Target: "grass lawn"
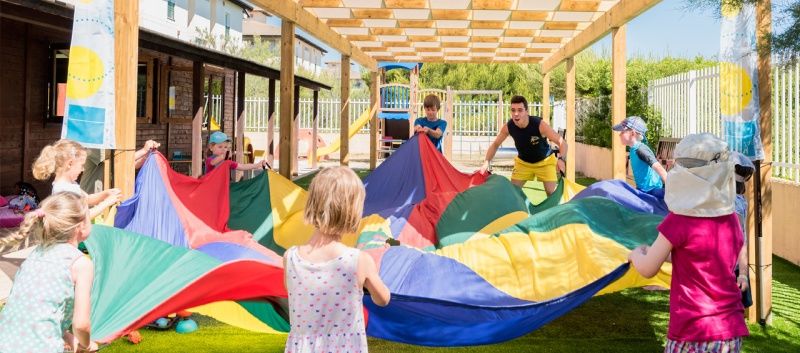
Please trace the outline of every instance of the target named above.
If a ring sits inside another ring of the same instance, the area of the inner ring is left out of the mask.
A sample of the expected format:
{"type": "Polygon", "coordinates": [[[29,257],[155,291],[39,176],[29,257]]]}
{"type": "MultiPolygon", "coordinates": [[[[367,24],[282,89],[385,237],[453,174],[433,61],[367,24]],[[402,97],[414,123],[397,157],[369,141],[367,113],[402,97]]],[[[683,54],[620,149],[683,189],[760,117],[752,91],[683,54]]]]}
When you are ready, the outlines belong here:
{"type": "MultiPolygon", "coordinates": [[[[665,291],[647,291],[640,289],[629,289],[622,292],[595,297],[582,306],[532,333],[508,342],[487,346],[448,348],[429,348],[396,343],[377,339],[369,339],[370,352],[418,352],[423,351],[450,352],[662,352],[667,329],[669,292],[665,291]]],[[[254,333],[220,323],[211,318],[195,315],[200,327],[195,333],[182,335],[169,331],[140,330],[145,340],[137,346],[120,339],[101,351],[106,352],[283,352],[286,336],[282,334],[264,334],[254,333]]],[[[800,352],[800,268],[778,257],[773,257],[773,292],[774,320],[773,325],[765,328],[755,324],[750,326],[751,336],[744,341],[745,352],[800,352]]],[[[523,190],[536,204],[545,198],[541,183],[527,183],[523,190]]],[[[306,188],[314,176],[310,175],[295,181],[299,185],[306,188]]],[[[578,178],[578,184],[589,185],[596,180],[588,178],[578,178]]],[[[362,180],[369,171],[356,170],[362,180]]]]}
{"type": "MultiPolygon", "coordinates": [[[[622,292],[596,297],[577,309],[530,334],[505,343],[487,346],[436,349],[395,343],[376,339],[369,339],[370,352],[417,352],[421,351],[464,352],[660,352],[665,339],[668,316],[668,292],[631,289],[622,292]]],[[[190,334],[181,335],[171,331],[140,330],[145,339],[138,346],[119,340],[101,351],[105,353],[125,352],[283,352],[286,335],[260,334],[221,324],[210,318],[200,316],[195,318],[200,326],[199,330],[190,334]]],[[[800,352],[800,268],[778,257],[773,257],[774,265],[773,293],[774,319],[773,325],[765,328],[758,325],[750,325],[751,336],[744,341],[744,352],[800,352]]]]}

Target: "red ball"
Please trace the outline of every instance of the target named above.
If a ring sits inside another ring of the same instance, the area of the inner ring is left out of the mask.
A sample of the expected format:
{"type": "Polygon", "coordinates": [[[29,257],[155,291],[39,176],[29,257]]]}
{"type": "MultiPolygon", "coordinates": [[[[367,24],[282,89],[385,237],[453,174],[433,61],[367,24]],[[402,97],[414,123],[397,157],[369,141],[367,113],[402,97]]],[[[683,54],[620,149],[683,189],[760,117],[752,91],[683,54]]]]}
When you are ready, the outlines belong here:
{"type": "Polygon", "coordinates": [[[177,312],[176,315],[182,318],[186,318],[191,316],[192,314],[192,313],[188,311],[182,310],[177,312]]]}

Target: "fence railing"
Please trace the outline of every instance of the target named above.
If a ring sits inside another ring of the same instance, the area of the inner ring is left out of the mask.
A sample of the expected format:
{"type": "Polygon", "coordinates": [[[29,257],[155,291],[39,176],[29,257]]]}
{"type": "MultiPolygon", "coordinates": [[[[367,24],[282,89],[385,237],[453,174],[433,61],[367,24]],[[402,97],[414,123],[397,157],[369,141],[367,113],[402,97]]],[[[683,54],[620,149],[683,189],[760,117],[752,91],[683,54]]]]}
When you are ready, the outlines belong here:
{"type": "MultiPolygon", "coordinates": [[[[245,129],[248,131],[266,131],[268,128],[268,98],[260,97],[245,98],[245,129]]],[[[340,123],[341,102],[337,99],[335,100],[319,100],[318,105],[318,131],[321,133],[333,133],[339,131],[340,123]]],[[[311,129],[313,126],[313,100],[307,98],[300,100],[299,108],[298,112],[300,121],[300,129],[311,129]]],[[[370,103],[368,99],[351,100],[349,109],[350,123],[358,119],[364,111],[370,108],[370,103]]],[[[280,118],[278,113],[280,104],[279,98],[275,103],[275,131],[279,131],[279,125],[280,118]]],[[[359,131],[359,133],[368,133],[370,127],[366,126],[359,131]]]]}
{"type": "Polygon", "coordinates": [[[800,62],[792,66],[779,68],[773,71],[773,95],[772,99],[773,109],[773,175],[800,183],[800,62]]]}
{"type": "MultiPolygon", "coordinates": [[[[722,137],[722,124],[720,110],[720,70],[718,66],[705,69],[693,71],[656,80],[650,82],[648,88],[648,102],[661,112],[663,132],[661,136],[680,138],[690,133],[708,132],[722,137]]],[[[773,176],[800,183],[800,63],[790,66],[777,66],[772,69],[772,102],[773,134],[772,138],[773,154],[773,176]]]]}

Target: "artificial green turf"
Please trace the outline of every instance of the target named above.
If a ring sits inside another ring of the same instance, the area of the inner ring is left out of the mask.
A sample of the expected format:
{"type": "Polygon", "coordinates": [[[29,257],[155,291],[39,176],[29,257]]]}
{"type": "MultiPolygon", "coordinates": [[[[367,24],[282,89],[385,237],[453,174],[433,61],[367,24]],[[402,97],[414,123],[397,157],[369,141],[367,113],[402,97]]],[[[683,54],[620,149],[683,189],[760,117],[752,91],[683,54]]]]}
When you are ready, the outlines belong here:
{"type": "MultiPolygon", "coordinates": [[[[582,306],[532,333],[508,342],[487,346],[436,349],[395,343],[376,339],[369,339],[370,352],[418,352],[422,351],[481,352],[661,352],[665,338],[668,316],[668,291],[647,291],[640,289],[629,289],[622,292],[600,296],[592,299],[582,306]]],[[[102,353],[126,352],[282,352],[286,335],[253,333],[219,323],[210,318],[195,315],[200,327],[197,332],[182,335],[171,331],[140,330],[145,340],[137,346],[118,339],[102,353]]],[[[773,293],[774,319],[772,325],[764,328],[756,324],[750,325],[751,336],[744,341],[744,352],[800,352],[800,268],[778,257],[773,257],[773,293]]]]}

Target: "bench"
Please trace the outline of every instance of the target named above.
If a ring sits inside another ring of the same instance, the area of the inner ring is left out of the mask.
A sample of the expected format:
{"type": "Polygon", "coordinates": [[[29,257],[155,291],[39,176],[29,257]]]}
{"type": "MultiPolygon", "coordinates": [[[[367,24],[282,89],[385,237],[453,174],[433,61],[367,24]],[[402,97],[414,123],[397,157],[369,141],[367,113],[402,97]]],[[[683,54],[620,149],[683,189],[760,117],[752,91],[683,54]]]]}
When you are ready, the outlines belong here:
{"type": "Polygon", "coordinates": [[[669,171],[674,163],[674,158],[673,156],[675,148],[677,144],[681,139],[677,138],[665,138],[660,139],[657,146],[656,157],[665,169],[669,171]]]}

